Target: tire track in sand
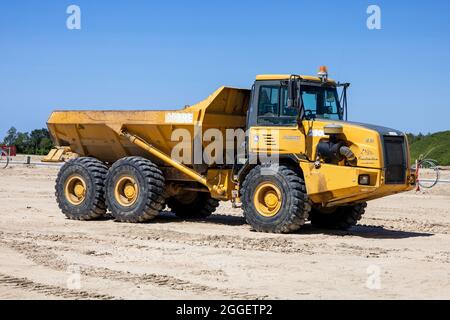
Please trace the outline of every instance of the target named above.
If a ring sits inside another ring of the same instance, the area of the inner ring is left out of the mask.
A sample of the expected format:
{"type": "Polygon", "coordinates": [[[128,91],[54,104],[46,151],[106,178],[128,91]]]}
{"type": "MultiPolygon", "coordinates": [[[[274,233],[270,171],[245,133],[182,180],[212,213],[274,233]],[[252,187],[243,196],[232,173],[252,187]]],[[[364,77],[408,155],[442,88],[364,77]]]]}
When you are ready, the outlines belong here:
{"type": "MultiPolygon", "coordinates": [[[[244,299],[261,300],[269,297],[265,295],[254,295],[247,292],[239,292],[231,289],[214,287],[195,283],[168,275],[151,273],[137,274],[101,267],[94,267],[86,265],[79,265],[81,270],[81,274],[88,277],[92,277],[101,278],[107,280],[115,280],[119,281],[130,282],[136,285],[143,284],[160,286],[179,291],[190,291],[196,293],[209,293],[209,292],[236,299],[244,299]]],[[[71,251],[69,247],[64,248],[41,245],[36,244],[26,241],[10,239],[11,240],[0,239],[0,243],[5,245],[22,254],[35,263],[59,271],[67,271],[69,264],[52,251],[59,250],[71,251]]],[[[5,234],[1,231],[0,234],[5,234]]]]}
{"type": "Polygon", "coordinates": [[[108,295],[91,293],[86,291],[70,289],[53,285],[49,285],[35,282],[26,278],[21,278],[8,275],[0,273],[0,285],[20,288],[29,291],[36,292],[42,294],[46,296],[54,296],[63,298],[68,299],[78,299],[101,300],[112,300],[118,298],[108,295]]]}

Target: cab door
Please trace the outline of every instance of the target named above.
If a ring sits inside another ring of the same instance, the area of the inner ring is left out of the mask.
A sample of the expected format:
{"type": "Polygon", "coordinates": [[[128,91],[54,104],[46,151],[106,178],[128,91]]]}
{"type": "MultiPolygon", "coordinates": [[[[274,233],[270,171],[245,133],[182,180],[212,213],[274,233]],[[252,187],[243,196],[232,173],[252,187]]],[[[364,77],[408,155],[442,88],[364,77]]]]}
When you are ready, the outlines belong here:
{"type": "Polygon", "coordinates": [[[287,103],[288,95],[288,87],[280,81],[256,81],[254,89],[252,103],[249,111],[248,126],[250,128],[249,139],[249,154],[268,153],[275,153],[281,155],[287,155],[294,154],[299,156],[305,153],[305,136],[298,124],[298,108],[290,108],[287,103]]]}

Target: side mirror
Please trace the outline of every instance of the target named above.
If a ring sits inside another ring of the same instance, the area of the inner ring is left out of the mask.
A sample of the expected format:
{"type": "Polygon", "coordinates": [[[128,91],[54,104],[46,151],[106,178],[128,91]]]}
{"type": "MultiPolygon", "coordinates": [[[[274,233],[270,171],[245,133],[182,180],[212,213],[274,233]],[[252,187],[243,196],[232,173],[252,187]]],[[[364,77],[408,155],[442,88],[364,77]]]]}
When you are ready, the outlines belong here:
{"type": "Polygon", "coordinates": [[[297,99],[297,92],[298,90],[297,81],[295,78],[291,78],[289,81],[288,86],[288,99],[287,104],[289,108],[293,108],[298,106],[297,99]]]}

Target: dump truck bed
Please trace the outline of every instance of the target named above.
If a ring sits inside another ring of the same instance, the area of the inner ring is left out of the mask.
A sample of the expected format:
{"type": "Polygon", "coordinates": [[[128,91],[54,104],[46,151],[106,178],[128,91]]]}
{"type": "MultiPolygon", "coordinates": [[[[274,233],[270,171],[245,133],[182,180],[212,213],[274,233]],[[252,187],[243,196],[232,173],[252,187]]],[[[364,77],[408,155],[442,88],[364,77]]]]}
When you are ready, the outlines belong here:
{"type": "Polygon", "coordinates": [[[54,140],[55,145],[61,147],[70,147],[71,151],[81,156],[91,156],[105,162],[111,163],[130,155],[150,158],[149,154],[134,145],[127,139],[121,136],[121,131],[125,130],[138,136],[163,152],[170,155],[173,147],[180,141],[172,141],[172,133],[177,129],[185,129],[194,137],[194,128],[203,132],[209,128],[214,128],[224,131],[229,128],[244,128],[246,124],[246,113],[248,108],[250,96],[250,90],[225,87],[221,87],[205,100],[195,105],[178,110],[151,111],[147,110],[139,111],[56,111],[52,113],[47,123],[50,133],[54,140]]]}

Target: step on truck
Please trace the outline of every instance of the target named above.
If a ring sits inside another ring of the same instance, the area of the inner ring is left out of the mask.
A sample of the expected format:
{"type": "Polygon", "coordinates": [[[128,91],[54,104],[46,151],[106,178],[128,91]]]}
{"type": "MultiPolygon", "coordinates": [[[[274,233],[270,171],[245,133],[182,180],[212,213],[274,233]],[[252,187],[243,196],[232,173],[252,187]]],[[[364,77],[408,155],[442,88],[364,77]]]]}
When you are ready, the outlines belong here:
{"type": "Polygon", "coordinates": [[[171,212],[184,219],[205,218],[214,213],[220,201],[232,201],[234,207],[242,207],[244,217],[253,230],[262,232],[285,233],[295,232],[308,221],[321,228],[347,229],[357,224],[365,211],[368,201],[414,189],[416,177],[410,168],[410,156],[407,138],[403,132],[384,127],[347,121],[347,95],[348,83],[339,83],[329,79],[326,67],[321,67],[318,76],[284,75],[258,75],[251,90],[221,87],[204,101],[178,110],[110,111],[54,111],[47,122],[55,147],[43,161],[65,161],[56,179],[56,198],[62,212],[70,219],[89,220],[101,217],[108,213],[121,222],[143,222],[153,219],[167,206],[171,212]]]}

